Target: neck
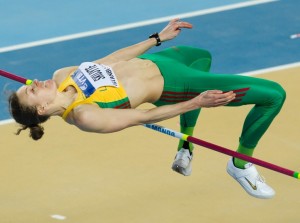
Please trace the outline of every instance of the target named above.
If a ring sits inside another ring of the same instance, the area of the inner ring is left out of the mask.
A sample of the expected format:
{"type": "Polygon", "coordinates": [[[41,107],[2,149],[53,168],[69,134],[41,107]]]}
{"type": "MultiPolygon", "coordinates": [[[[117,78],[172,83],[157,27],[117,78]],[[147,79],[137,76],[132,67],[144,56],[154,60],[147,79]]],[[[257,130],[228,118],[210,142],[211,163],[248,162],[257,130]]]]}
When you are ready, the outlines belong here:
{"type": "Polygon", "coordinates": [[[54,116],[62,116],[66,109],[72,104],[75,99],[77,95],[76,93],[67,91],[65,92],[58,92],[55,100],[49,109],[49,115],[54,116]]]}

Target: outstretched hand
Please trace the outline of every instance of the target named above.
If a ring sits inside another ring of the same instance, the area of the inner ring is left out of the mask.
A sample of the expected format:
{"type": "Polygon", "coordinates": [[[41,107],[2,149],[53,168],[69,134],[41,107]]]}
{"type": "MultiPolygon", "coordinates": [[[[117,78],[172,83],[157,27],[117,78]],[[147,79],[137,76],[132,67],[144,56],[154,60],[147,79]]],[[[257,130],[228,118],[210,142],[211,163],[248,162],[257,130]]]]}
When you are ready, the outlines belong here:
{"type": "Polygon", "coordinates": [[[164,41],[170,40],[174,38],[180,33],[182,27],[183,28],[187,28],[191,29],[192,28],[192,24],[188,23],[189,22],[180,21],[179,18],[178,18],[171,20],[167,26],[159,33],[160,40],[163,42],[164,41]]]}
{"type": "Polygon", "coordinates": [[[198,106],[201,107],[207,107],[205,108],[213,107],[222,106],[226,105],[235,99],[236,94],[232,91],[230,91],[225,93],[219,90],[210,90],[202,93],[198,96],[193,99],[195,99],[198,106]]]}

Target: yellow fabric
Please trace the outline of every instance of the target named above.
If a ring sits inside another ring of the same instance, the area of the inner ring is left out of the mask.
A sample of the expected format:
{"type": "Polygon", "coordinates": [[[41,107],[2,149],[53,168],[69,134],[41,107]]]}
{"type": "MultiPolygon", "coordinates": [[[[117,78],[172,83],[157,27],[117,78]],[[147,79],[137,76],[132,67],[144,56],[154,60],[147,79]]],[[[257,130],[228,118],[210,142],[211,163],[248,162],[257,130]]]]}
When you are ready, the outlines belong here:
{"type": "Polygon", "coordinates": [[[87,99],[81,90],[74,81],[71,76],[74,73],[72,73],[58,86],[58,91],[62,92],[63,91],[69,86],[73,86],[76,90],[78,95],[77,96],[77,97],[71,105],[67,107],[62,117],[65,121],[70,112],[77,106],[81,104],[92,104],[94,103],[99,105],[100,106],[99,104],[108,105],[104,107],[126,108],[130,107],[130,104],[127,97],[127,94],[121,83],[119,81],[119,87],[115,87],[107,86],[99,88],[89,97],[87,99]],[[111,106],[110,102],[111,103],[118,101],[122,101],[123,100],[127,101],[127,102],[125,107],[120,105],[121,106],[111,106]]]}

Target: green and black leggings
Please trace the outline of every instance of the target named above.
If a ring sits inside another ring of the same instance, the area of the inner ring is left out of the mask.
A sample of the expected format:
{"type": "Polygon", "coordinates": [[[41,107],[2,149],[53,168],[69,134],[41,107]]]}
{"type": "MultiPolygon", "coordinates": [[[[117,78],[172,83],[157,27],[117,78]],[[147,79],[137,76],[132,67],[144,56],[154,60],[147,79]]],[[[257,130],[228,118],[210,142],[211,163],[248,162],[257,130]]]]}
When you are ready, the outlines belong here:
{"type": "MultiPolygon", "coordinates": [[[[142,54],[139,58],[152,60],[158,66],[164,78],[164,87],[163,92],[159,100],[153,103],[158,106],[176,103],[188,100],[207,90],[235,91],[236,95],[236,99],[225,106],[237,106],[253,104],[254,106],[246,117],[241,135],[239,141],[241,146],[251,149],[254,149],[261,137],[266,131],[275,117],[279,112],[285,100],[285,91],[280,85],[272,81],[252,77],[228,74],[217,74],[209,73],[211,65],[211,55],[208,51],[201,49],[184,46],[177,46],[152,54],[142,54]]],[[[181,131],[186,134],[191,134],[196,123],[200,110],[199,109],[183,114],[180,117],[181,131]]],[[[184,142],[180,142],[179,149],[183,143],[184,142]]]]}

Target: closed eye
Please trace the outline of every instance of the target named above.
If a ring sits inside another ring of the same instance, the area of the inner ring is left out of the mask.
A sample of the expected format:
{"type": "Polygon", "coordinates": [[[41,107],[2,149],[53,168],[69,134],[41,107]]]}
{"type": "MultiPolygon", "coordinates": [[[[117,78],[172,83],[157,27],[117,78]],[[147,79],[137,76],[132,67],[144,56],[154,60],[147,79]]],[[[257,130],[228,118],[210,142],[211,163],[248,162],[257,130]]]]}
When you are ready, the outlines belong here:
{"type": "Polygon", "coordinates": [[[32,87],[27,87],[26,92],[27,96],[28,95],[31,93],[35,93],[37,91],[32,87]]]}

